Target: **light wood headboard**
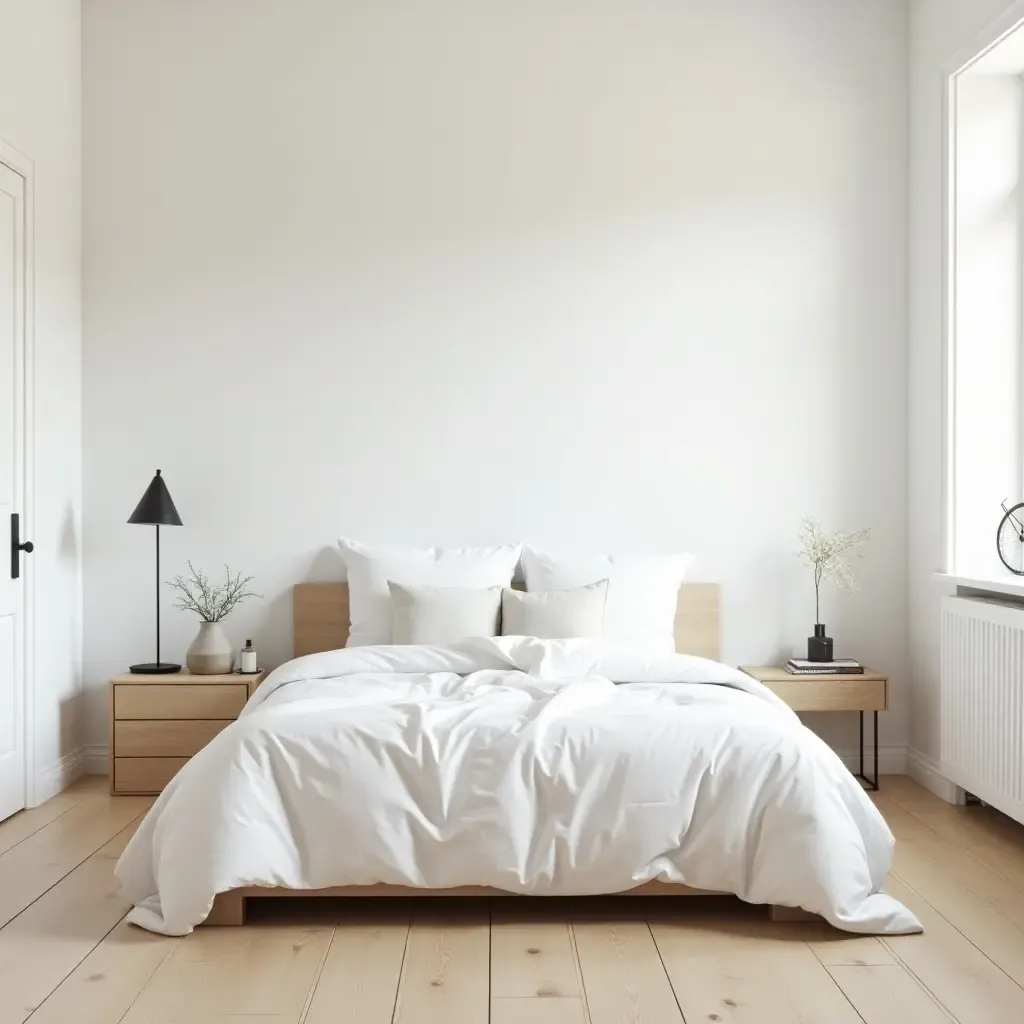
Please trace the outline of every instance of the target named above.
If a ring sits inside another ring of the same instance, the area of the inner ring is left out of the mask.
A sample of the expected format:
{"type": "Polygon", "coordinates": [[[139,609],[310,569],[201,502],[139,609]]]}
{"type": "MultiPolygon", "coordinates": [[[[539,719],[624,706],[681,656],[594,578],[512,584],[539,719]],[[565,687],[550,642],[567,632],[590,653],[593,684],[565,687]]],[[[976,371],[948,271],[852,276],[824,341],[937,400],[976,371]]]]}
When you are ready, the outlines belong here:
{"type": "MultiPolygon", "coordinates": [[[[344,647],[349,631],[349,596],[347,582],[310,582],[293,586],[293,648],[295,657],[344,647]]],[[[718,584],[710,583],[682,584],[679,591],[675,624],[676,649],[680,652],[718,660],[720,653],[720,594],[718,584]]]]}

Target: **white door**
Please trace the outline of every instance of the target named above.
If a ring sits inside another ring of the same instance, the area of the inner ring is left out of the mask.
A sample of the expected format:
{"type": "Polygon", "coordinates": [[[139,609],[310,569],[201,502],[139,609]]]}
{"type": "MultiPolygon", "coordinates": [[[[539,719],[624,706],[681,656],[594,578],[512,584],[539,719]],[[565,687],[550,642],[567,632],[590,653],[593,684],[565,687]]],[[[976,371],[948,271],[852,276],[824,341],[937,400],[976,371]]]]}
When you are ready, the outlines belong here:
{"type": "Polygon", "coordinates": [[[23,808],[26,803],[26,780],[24,738],[24,587],[25,555],[20,555],[21,576],[15,580],[10,542],[12,514],[22,512],[24,505],[24,432],[25,248],[25,181],[19,174],[0,162],[0,820],[23,808]]]}

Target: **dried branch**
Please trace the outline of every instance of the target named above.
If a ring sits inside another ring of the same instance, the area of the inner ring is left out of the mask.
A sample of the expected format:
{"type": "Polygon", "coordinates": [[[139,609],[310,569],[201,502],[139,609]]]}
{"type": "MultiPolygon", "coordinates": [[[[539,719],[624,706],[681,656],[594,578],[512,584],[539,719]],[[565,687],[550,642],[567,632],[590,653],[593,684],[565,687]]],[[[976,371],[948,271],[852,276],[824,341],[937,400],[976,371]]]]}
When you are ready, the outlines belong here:
{"type": "Polygon", "coordinates": [[[798,554],[806,565],[813,567],[815,584],[816,622],[820,622],[820,585],[825,580],[831,580],[838,590],[856,591],[856,567],[849,562],[851,558],[861,558],[862,554],[856,549],[871,538],[870,529],[852,532],[826,531],[814,519],[805,519],[802,524],[801,547],[798,554]]]}
{"type": "Polygon", "coordinates": [[[225,565],[225,583],[214,586],[203,571],[195,569],[189,560],[190,580],[180,574],[166,583],[176,592],[176,608],[196,613],[203,620],[209,622],[221,622],[239,603],[248,598],[263,598],[247,588],[255,577],[243,577],[238,573],[232,576],[229,566],[225,565]]]}

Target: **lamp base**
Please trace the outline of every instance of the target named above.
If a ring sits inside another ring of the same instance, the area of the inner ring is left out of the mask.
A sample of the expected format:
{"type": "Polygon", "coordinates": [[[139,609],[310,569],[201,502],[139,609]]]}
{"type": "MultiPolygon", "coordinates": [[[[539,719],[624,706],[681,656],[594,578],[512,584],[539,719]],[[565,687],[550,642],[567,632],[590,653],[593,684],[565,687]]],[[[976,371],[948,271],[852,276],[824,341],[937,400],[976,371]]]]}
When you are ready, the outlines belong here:
{"type": "Polygon", "coordinates": [[[182,666],[178,664],[158,662],[159,663],[138,664],[130,666],[129,673],[136,674],[170,674],[180,672],[182,666]]]}

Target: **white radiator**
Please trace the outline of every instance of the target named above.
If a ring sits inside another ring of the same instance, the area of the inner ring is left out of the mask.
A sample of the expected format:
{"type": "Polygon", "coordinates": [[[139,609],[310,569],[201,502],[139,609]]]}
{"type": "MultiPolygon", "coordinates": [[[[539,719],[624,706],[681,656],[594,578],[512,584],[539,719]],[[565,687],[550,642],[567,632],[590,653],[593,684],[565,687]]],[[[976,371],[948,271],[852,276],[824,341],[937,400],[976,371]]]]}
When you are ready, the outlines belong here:
{"type": "Polygon", "coordinates": [[[941,613],[940,723],[941,727],[940,771],[947,779],[1019,821],[1024,822],[1024,607],[986,600],[960,597],[945,597],[941,613]]]}

